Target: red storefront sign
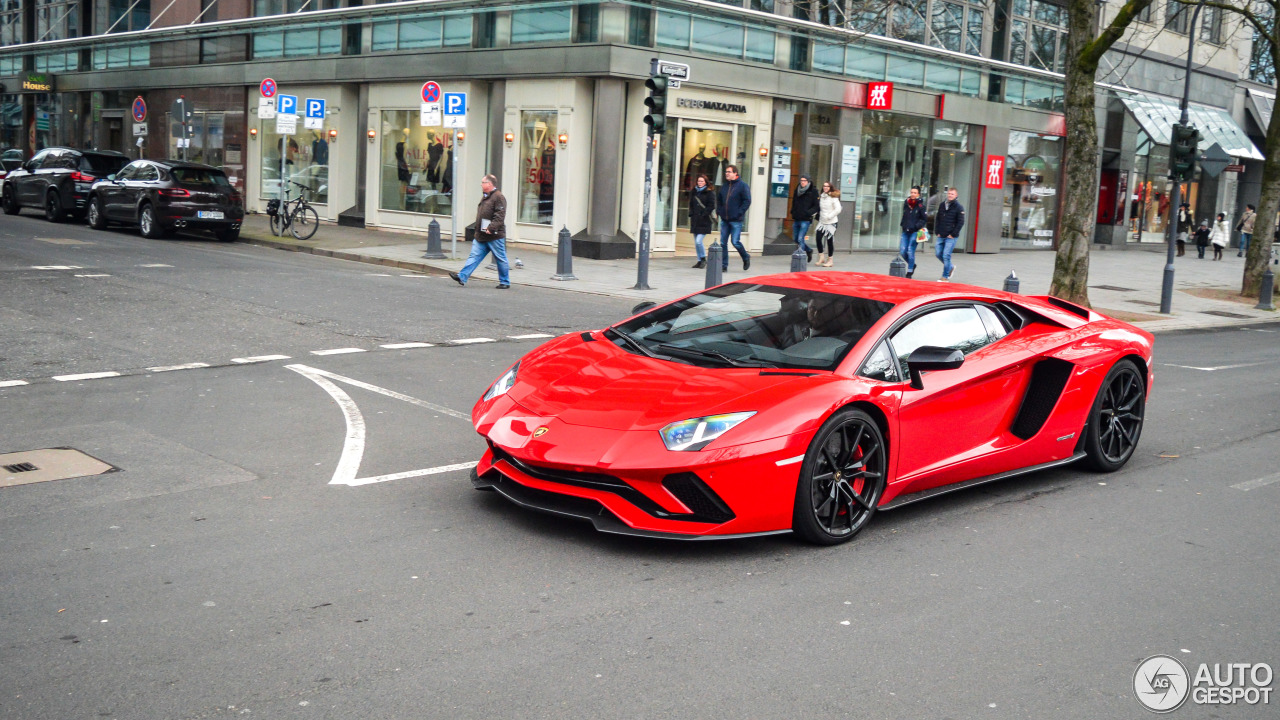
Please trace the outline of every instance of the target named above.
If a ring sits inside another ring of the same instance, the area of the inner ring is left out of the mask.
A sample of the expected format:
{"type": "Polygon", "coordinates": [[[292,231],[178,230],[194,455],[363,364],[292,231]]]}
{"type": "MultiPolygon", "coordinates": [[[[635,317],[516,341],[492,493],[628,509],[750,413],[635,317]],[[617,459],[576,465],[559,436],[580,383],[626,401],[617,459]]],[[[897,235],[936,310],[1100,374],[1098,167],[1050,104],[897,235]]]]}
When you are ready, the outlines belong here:
{"type": "Polygon", "coordinates": [[[867,94],[866,109],[887,110],[892,109],[893,86],[893,82],[871,82],[867,84],[867,94]]]}
{"type": "Polygon", "coordinates": [[[984,187],[990,189],[1002,189],[1003,185],[1005,165],[1006,160],[1004,156],[996,155],[987,155],[986,168],[984,178],[984,187]]]}

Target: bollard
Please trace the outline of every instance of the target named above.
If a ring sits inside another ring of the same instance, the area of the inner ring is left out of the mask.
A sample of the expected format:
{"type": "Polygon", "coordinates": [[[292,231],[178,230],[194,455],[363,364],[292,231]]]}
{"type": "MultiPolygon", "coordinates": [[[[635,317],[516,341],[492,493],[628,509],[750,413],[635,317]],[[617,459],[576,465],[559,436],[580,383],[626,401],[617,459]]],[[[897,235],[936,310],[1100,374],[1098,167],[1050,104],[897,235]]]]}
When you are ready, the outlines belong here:
{"type": "Polygon", "coordinates": [[[1003,291],[1016,294],[1020,292],[1020,282],[1016,275],[1016,271],[1011,271],[1010,275],[1004,280],[1003,291]]]}
{"type": "Polygon", "coordinates": [[[900,255],[897,255],[891,260],[890,265],[889,276],[896,277],[905,278],[906,274],[906,262],[902,259],[900,255]]]}
{"type": "Polygon", "coordinates": [[[718,240],[713,242],[707,252],[707,261],[704,288],[710,288],[722,284],[722,258],[723,249],[718,240]]]}
{"type": "Polygon", "coordinates": [[[1257,309],[1270,311],[1275,309],[1273,301],[1274,287],[1274,275],[1269,266],[1261,279],[1259,303],[1254,307],[1257,309]]]}
{"type": "Polygon", "coordinates": [[[791,256],[791,263],[790,272],[801,272],[806,271],[808,262],[807,255],[800,245],[797,245],[796,249],[791,256]]]}
{"type": "Polygon", "coordinates": [[[440,225],[436,220],[432,219],[428,227],[427,244],[427,249],[423,259],[445,259],[446,255],[442,251],[440,225]]]}
{"type": "Polygon", "coordinates": [[[562,227],[558,238],[557,267],[556,274],[550,278],[559,281],[577,280],[572,269],[572,239],[567,227],[562,227]]]}

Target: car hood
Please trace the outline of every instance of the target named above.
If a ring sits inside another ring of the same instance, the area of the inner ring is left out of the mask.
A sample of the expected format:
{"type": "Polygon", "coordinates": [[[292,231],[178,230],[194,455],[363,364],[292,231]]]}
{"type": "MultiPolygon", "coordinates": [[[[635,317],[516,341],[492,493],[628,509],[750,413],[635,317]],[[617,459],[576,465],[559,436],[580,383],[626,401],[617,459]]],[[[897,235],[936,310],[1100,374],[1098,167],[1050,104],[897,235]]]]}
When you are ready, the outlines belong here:
{"type": "Polygon", "coordinates": [[[698,367],[673,360],[648,358],[625,351],[606,339],[583,342],[575,339],[561,344],[554,350],[529,356],[520,364],[516,386],[511,389],[511,399],[531,414],[571,424],[616,430],[657,430],[671,422],[720,413],[761,410],[771,402],[765,396],[786,395],[788,384],[803,381],[811,372],[748,368],[698,367]]]}

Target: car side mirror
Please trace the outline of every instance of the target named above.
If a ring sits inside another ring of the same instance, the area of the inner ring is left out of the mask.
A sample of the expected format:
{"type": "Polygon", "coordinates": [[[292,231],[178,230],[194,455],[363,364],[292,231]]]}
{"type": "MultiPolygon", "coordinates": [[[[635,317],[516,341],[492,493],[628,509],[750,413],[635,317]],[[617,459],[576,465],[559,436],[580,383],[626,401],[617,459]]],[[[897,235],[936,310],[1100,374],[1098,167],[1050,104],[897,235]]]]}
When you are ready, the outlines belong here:
{"type": "Polygon", "coordinates": [[[962,366],[964,359],[964,354],[959,350],[934,346],[921,346],[911,353],[907,359],[910,376],[910,383],[911,387],[918,390],[923,389],[922,372],[931,371],[956,369],[962,366]]]}
{"type": "Polygon", "coordinates": [[[651,301],[645,301],[635,305],[631,311],[633,315],[638,314],[656,305],[658,303],[651,301]]]}
{"type": "Polygon", "coordinates": [[[105,179],[109,181],[115,181],[117,175],[113,174],[108,174],[105,179]]]}

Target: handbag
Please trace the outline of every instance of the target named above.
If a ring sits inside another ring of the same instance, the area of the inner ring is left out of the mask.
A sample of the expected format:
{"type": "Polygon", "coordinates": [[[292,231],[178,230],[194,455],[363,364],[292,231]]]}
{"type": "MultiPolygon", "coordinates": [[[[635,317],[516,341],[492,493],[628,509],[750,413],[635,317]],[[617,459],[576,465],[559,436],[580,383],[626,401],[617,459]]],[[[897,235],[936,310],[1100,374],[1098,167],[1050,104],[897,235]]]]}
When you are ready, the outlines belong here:
{"type": "Polygon", "coordinates": [[[927,243],[929,240],[929,234],[926,228],[922,228],[916,232],[916,243],[918,244],[927,243]]]}

